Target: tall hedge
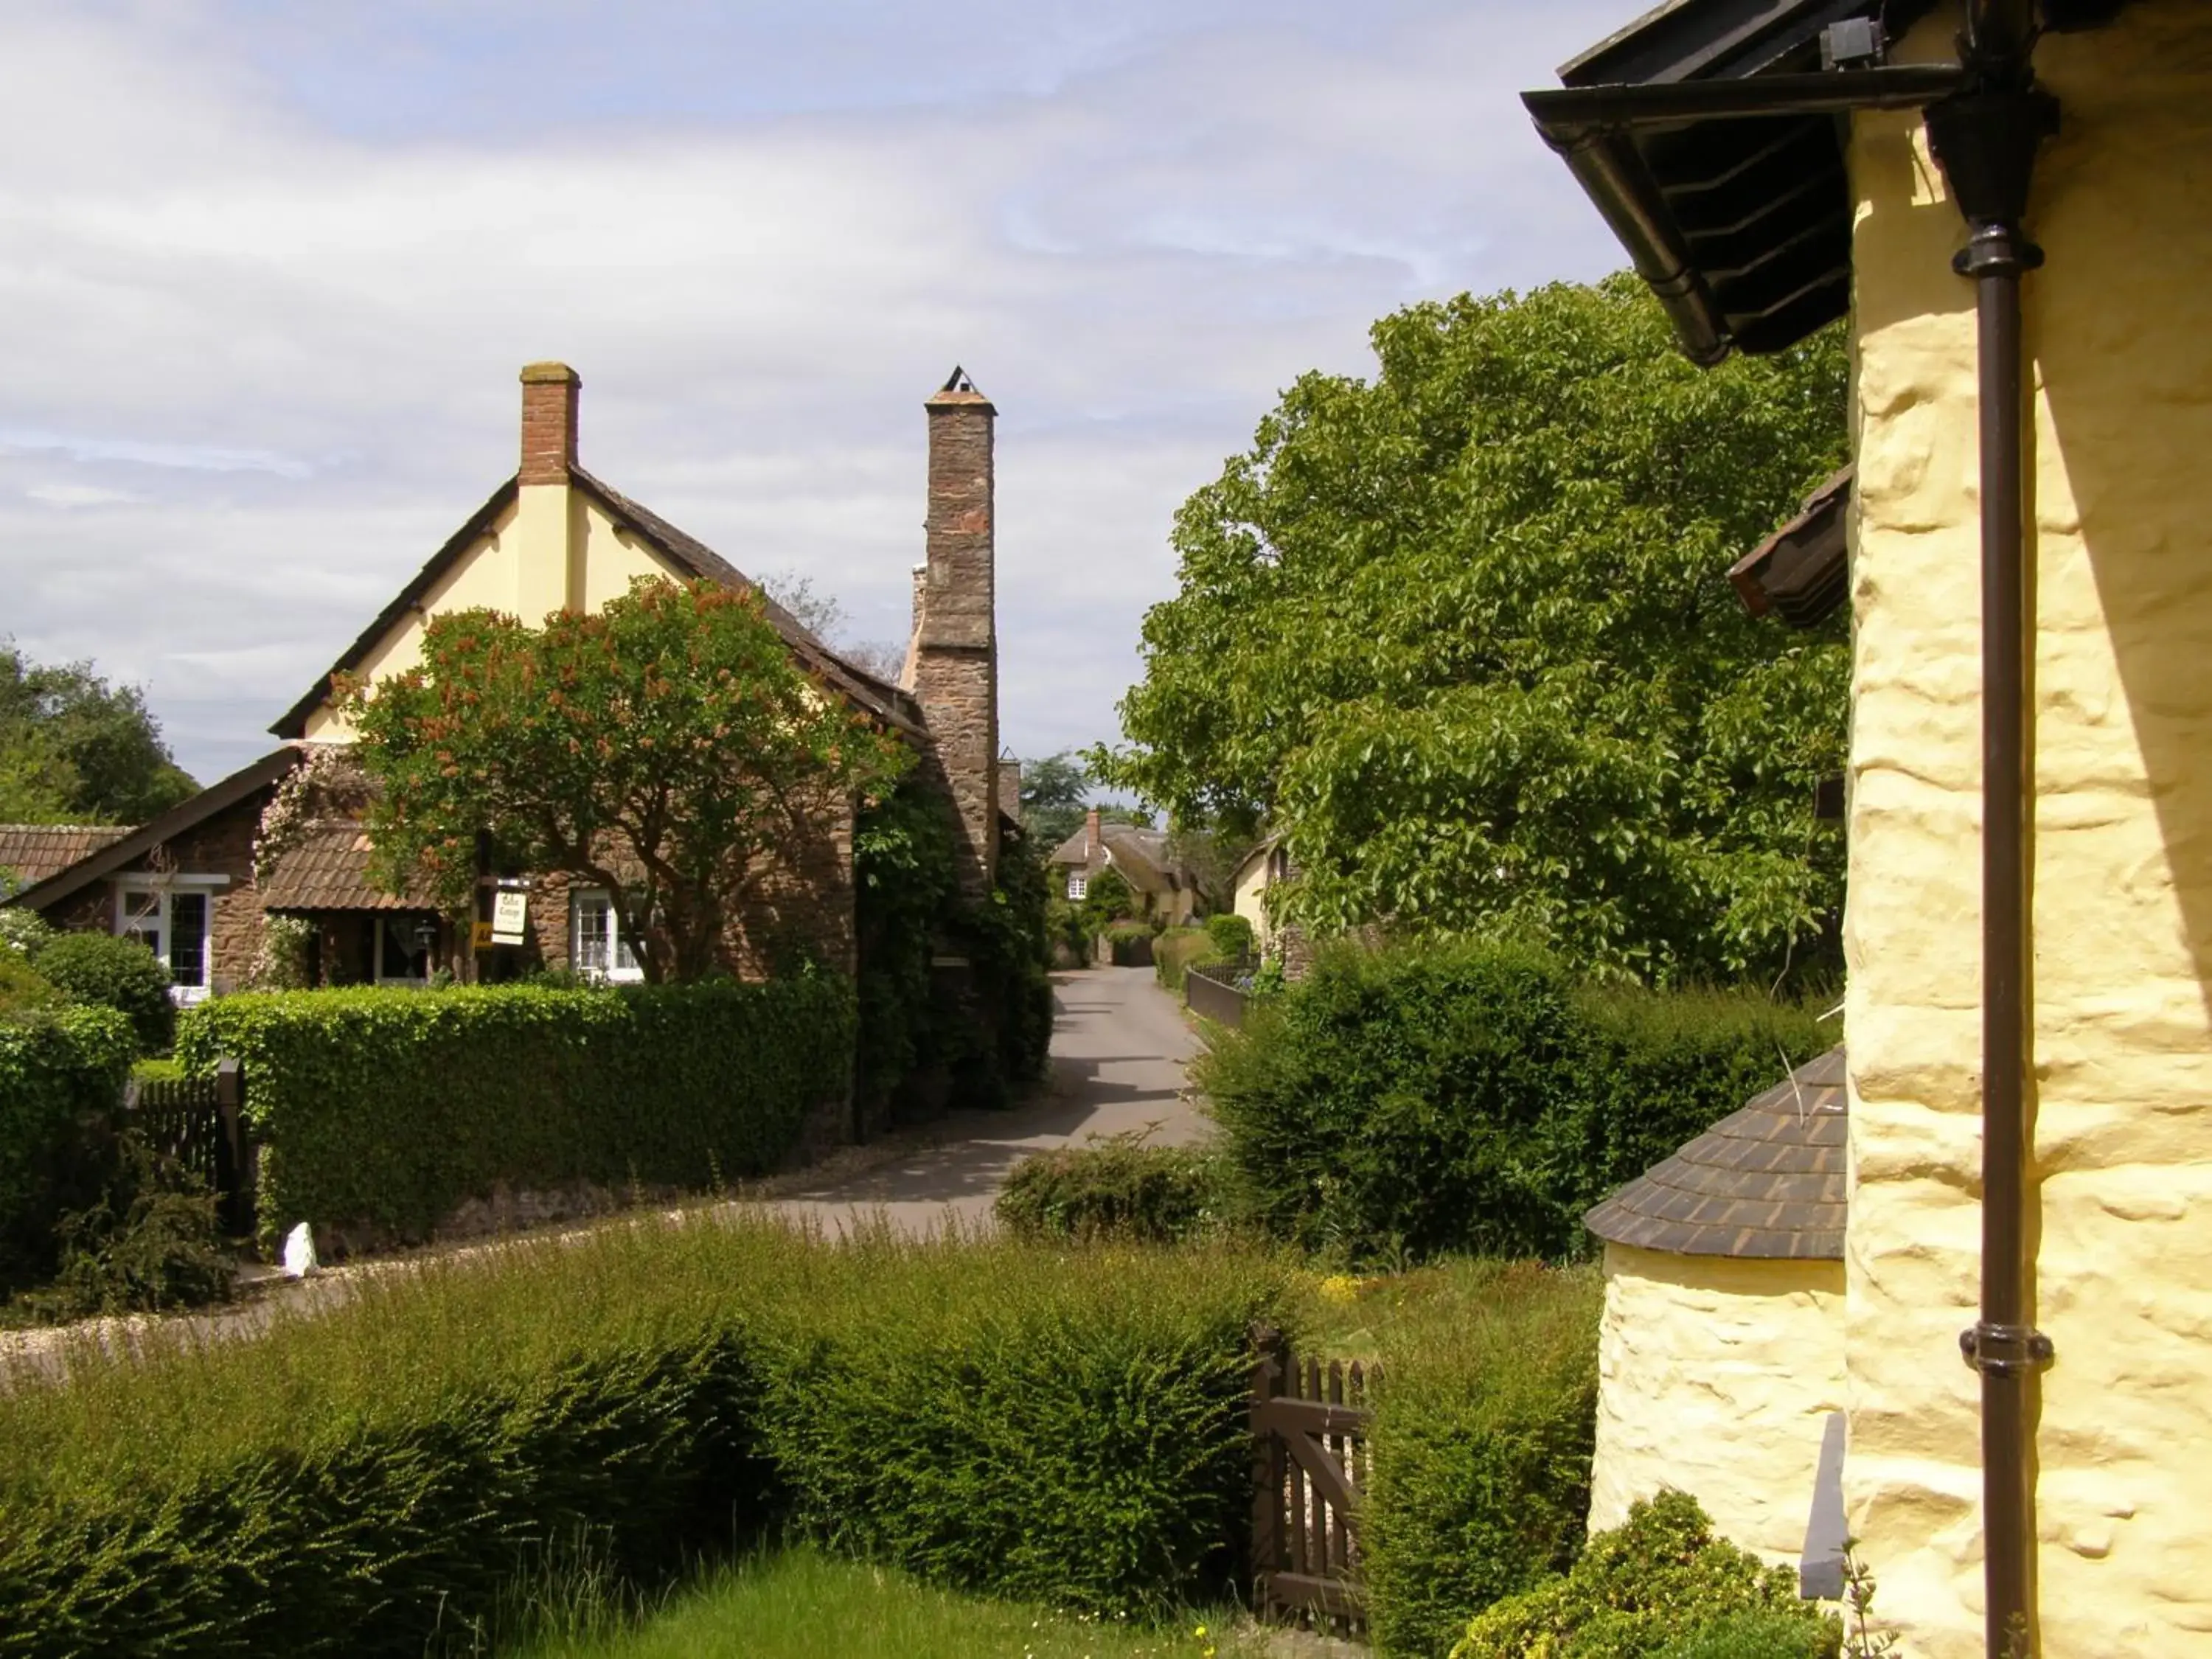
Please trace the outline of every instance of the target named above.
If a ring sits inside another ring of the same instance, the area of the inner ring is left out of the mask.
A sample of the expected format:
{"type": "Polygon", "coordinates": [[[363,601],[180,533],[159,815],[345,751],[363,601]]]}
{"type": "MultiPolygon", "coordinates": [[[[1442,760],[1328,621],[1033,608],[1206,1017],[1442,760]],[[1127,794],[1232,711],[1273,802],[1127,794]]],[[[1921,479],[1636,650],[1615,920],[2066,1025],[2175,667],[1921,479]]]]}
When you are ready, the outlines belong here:
{"type": "Polygon", "coordinates": [[[1266,1258],[1218,1252],[1120,1252],[1109,1261],[1000,1243],[823,1241],[760,1219],[605,1226],[584,1240],[508,1244],[477,1256],[361,1280],[351,1300],[316,1315],[281,1314],[258,1340],[148,1357],[85,1353],[67,1385],[0,1393],[0,1656],[393,1655],[487,1650],[460,1638],[497,1605],[501,1582],[575,1549],[645,1584],[709,1552],[790,1525],[943,1583],[1120,1613],[1216,1595],[1236,1565],[1249,1503],[1243,1402],[1248,1322],[1273,1312],[1281,1274],[1266,1258]]]}
{"type": "Polygon", "coordinates": [[[91,1201],[105,1169],[95,1154],[100,1126],[115,1114],[137,1045],[133,1027],[125,1015],[104,1006],[69,1006],[0,1017],[0,1292],[50,1275],[53,1264],[56,1221],[63,1212],[91,1201]]]}
{"type": "Polygon", "coordinates": [[[1561,1259],[1589,1249],[1580,1216],[1607,1193],[1660,1160],[1833,1040],[1808,1008],[1773,1004],[1756,994],[1580,988],[1555,959],[1522,946],[1491,942],[1428,942],[1369,951],[1347,944],[1322,952],[1309,978],[1251,1009],[1242,1031],[1214,1033],[1195,1074],[1224,1131],[1243,1206],[1277,1235],[1363,1258],[1418,1258],[1455,1250],[1561,1259]]]}
{"type": "Polygon", "coordinates": [[[500,1187],[540,1190],[574,1182],[691,1185],[770,1170],[794,1147],[811,1114],[841,1109],[849,1082],[854,1014],[850,985],[832,976],[807,975],[767,983],[578,988],[513,986],[427,992],[363,988],[237,995],[189,1009],[179,1023],[178,1056],[192,1070],[234,1054],[246,1065],[246,1115],[262,1146],[259,1209],[264,1230],[281,1231],[301,1220],[420,1240],[460,1203],[500,1187]]]}

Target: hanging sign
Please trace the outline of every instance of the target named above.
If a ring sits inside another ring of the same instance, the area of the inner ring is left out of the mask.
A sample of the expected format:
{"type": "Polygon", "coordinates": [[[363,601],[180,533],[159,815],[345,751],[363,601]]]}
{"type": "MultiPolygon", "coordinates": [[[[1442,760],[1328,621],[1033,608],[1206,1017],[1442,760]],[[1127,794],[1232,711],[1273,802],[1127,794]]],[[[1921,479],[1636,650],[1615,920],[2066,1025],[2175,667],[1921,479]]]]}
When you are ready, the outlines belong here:
{"type": "Polygon", "coordinates": [[[495,894],[491,934],[492,942],[500,945],[519,945],[525,942],[527,894],[518,890],[501,890],[495,894]]]}

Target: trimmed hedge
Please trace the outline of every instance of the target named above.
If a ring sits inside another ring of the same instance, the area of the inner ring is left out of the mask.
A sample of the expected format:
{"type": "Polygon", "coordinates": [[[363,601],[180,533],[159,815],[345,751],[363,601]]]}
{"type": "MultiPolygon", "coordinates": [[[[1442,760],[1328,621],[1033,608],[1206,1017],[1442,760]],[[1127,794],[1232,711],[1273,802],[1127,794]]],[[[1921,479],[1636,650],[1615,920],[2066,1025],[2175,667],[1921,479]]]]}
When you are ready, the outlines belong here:
{"type": "Polygon", "coordinates": [[[166,965],[138,940],[104,933],[66,932],[56,933],[38,945],[31,962],[39,975],[79,1002],[115,1008],[131,1020],[143,1052],[167,1051],[173,1037],[177,1012],[169,995],[170,976],[166,965]]]}
{"type": "Polygon", "coordinates": [[[1580,1217],[1607,1194],[1659,1161],[1832,1041],[1809,1009],[1771,1004],[1755,994],[1579,988],[1553,958],[1515,945],[1452,941],[1367,951],[1346,944],[1322,952],[1309,978],[1249,1008],[1242,1031],[1212,1033],[1194,1074],[1225,1132],[1243,1206],[1277,1235],[1360,1259],[1427,1256],[1454,1250],[1561,1260],[1590,1249],[1580,1217]]]}
{"type": "Polygon", "coordinates": [[[259,1212],[273,1237],[299,1221],[419,1241],[464,1200],[507,1188],[540,1191],[577,1182],[707,1187],[717,1178],[764,1172],[791,1153],[811,1114],[842,1101],[849,1086],[854,1015],[850,984],[829,975],[804,975],[766,984],[562,988],[530,985],[419,991],[365,988],[247,994],[215,1000],[186,1012],[179,1027],[178,1056],[196,1072],[231,1054],[245,1062],[246,1117],[262,1146],[259,1212]]]}
{"type": "Polygon", "coordinates": [[[1256,939],[1253,926],[1248,919],[1233,912],[1223,912],[1208,917],[1203,925],[1206,932],[1224,959],[1234,961],[1249,961],[1256,953],[1256,939]]]}
{"type": "Polygon", "coordinates": [[[1152,964],[1155,931],[1150,924],[1134,921],[1115,921],[1104,928],[1101,936],[1106,943],[1109,958],[1114,966],[1146,966],[1152,964]]]}
{"type": "Polygon", "coordinates": [[[264,1338],[138,1361],[88,1352],[68,1384],[0,1395],[0,1655],[418,1655],[496,1608],[501,1585],[580,1538],[616,1573],[647,1586],[710,1553],[787,1524],[934,1580],[1107,1613],[1137,1613],[1218,1595],[1237,1566],[1250,1500],[1244,1425],[1248,1323],[1274,1313],[1282,1277],[1267,1258],[1208,1251],[1074,1256],[1000,1243],[901,1243],[877,1234],[834,1244],[757,1218],[609,1225],[580,1240],[521,1243],[357,1281],[355,1298],[314,1316],[281,1313],[264,1338]]]}
{"type": "Polygon", "coordinates": [[[99,1150],[105,1126],[116,1112],[136,1048],[136,1036],[126,1018],[105,1007],[65,1007],[0,1019],[0,1291],[50,1276],[56,1262],[56,1223],[63,1212],[95,1199],[106,1167],[99,1150]]]}
{"type": "Polygon", "coordinates": [[[1206,928],[1167,928],[1152,940],[1152,959],[1157,979],[1163,988],[1177,995],[1182,994],[1188,969],[1227,959],[1206,928]]]}
{"type": "Polygon", "coordinates": [[[1030,1155],[1015,1164],[993,1208],[997,1220],[1021,1237],[1074,1241],[1115,1237],[1171,1243],[1194,1237],[1223,1217],[1221,1163],[1217,1154],[1192,1148],[1142,1146],[1138,1133],[1030,1155]]]}
{"type": "Polygon", "coordinates": [[[1588,1510],[1597,1383],[1597,1329],[1602,1288],[1590,1270],[1472,1261],[1443,1270],[1449,1290],[1431,1310],[1401,1317],[1381,1341],[1386,1375],[1371,1431],[1374,1475],[1364,1508],[1364,1560],[1374,1641],[1383,1655],[1433,1659],[1460,1638],[1472,1613],[1565,1570],[1582,1545],[1588,1510]]]}

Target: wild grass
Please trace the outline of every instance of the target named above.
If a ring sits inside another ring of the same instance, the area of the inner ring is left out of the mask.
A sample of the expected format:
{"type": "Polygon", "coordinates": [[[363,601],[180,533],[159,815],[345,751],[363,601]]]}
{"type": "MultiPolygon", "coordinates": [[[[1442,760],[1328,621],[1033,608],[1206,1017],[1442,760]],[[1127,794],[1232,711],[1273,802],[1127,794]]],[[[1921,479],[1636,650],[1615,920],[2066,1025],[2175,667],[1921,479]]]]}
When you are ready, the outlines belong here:
{"type": "Polygon", "coordinates": [[[522,1659],[821,1659],[821,1656],[896,1656],[896,1659],[1194,1659],[1256,1657],[1263,1650],[1251,1637],[1230,1634],[1235,1615],[1229,1609],[1182,1615],[1153,1625],[1072,1615],[1043,1606],[960,1595],[878,1565],[840,1560],[811,1547],[744,1556],[646,1609],[599,1599],[591,1590],[556,1592],[539,1602],[537,1635],[522,1644],[485,1649],[522,1659]]]}

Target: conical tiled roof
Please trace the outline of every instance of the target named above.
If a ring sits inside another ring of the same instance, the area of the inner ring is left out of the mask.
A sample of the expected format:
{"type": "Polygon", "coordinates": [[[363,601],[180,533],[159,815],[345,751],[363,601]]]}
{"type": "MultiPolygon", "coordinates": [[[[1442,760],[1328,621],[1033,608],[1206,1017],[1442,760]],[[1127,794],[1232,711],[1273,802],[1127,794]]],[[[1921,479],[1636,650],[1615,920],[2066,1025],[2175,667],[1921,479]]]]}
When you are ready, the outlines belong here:
{"type": "Polygon", "coordinates": [[[1814,1059],[1589,1212],[1585,1224],[1607,1242],[1677,1254],[1765,1259],[1841,1260],[1846,1215],[1846,1103],[1844,1050],[1839,1047],[1814,1059]]]}

